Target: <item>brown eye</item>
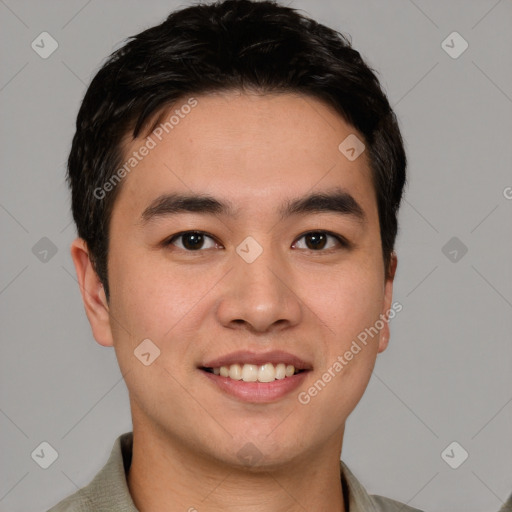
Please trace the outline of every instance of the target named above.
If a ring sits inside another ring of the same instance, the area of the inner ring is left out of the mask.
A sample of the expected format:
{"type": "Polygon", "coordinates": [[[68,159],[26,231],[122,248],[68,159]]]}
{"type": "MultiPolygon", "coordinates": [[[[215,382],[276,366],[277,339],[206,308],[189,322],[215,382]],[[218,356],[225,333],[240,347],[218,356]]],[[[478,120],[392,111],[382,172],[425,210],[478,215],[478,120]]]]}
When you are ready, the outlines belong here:
{"type": "Polygon", "coordinates": [[[305,236],[306,244],[309,249],[315,250],[324,248],[327,242],[327,235],[324,233],[312,233],[305,236]]]}
{"type": "MultiPolygon", "coordinates": [[[[315,232],[311,232],[301,236],[298,240],[305,239],[305,246],[299,247],[298,248],[311,250],[314,251],[321,251],[325,249],[331,249],[336,247],[336,245],[340,246],[344,246],[346,245],[341,237],[333,234],[330,234],[324,231],[319,231],[315,232]],[[332,241],[334,239],[334,244],[332,241]],[[329,240],[331,239],[331,243],[329,240]]],[[[295,243],[294,247],[297,247],[298,242],[295,243]]]]}
{"type": "Polygon", "coordinates": [[[168,241],[168,245],[174,245],[182,249],[189,251],[197,251],[202,249],[206,249],[215,247],[216,245],[215,241],[209,236],[201,232],[194,231],[190,231],[175,235],[168,241]],[[176,242],[181,240],[181,244],[176,242]]]}

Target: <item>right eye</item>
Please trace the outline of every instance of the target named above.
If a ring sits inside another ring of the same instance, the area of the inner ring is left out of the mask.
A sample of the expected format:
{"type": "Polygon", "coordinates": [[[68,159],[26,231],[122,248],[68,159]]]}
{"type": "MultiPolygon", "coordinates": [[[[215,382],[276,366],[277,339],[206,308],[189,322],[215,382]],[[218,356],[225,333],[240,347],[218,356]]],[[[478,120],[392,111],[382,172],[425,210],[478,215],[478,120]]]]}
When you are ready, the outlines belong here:
{"type": "Polygon", "coordinates": [[[164,245],[174,245],[177,247],[186,251],[198,251],[202,249],[207,249],[214,248],[218,245],[212,237],[201,231],[188,231],[174,234],[164,245]],[[204,246],[208,239],[210,242],[206,248],[204,246]]]}

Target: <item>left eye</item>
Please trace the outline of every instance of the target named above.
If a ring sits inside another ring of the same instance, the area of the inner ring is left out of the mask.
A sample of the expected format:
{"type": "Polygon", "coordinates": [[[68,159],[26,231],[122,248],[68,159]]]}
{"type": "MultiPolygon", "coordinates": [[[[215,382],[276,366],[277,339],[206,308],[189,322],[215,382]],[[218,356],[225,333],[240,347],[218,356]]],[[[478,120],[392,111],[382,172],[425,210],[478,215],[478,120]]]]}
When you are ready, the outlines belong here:
{"type": "MultiPolygon", "coordinates": [[[[305,234],[301,236],[298,240],[305,239],[305,243],[306,247],[298,247],[301,249],[307,249],[315,251],[326,249],[330,249],[337,246],[345,246],[345,244],[341,237],[322,231],[316,232],[310,232],[305,234]],[[331,239],[331,243],[332,244],[328,245],[328,240],[331,239]],[[332,240],[335,240],[333,245],[332,240]]],[[[299,242],[295,242],[294,247],[296,247],[299,242]]]]}
{"type": "Polygon", "coordinates": [[[206,249],[213,248],[217,245],[214,239],[204,233],[195,231],[191,231],[189,232],[181,233],[173,236],[167,243],[175,245],[180,248],[190,251],[196,251],[202,249],[206,249]],[[181,244],[175,243],[176,240],[182,240],[181,244]],[[211,241],[205,246],[207,240],[211,241]]]}

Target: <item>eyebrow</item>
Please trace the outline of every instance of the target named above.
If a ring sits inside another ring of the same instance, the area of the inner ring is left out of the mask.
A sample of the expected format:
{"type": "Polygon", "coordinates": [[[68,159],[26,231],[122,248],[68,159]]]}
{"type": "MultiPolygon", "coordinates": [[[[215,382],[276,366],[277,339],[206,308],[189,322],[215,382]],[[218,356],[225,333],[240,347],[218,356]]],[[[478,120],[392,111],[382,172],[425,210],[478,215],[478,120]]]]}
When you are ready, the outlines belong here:
{"type": "MultiPolygon", "coordinates": [[[[235,218],[237,217],[237,212],[230,201],[222,201],[209,195],[197,194],[175,194],[163,194],[151,202],[141,215],[141,223],[146,224],[155,219],[181,213],[194,213],[229,216],[235,218]]],[[[351,194],[341,188],[333,191],[318,193],[313,193],[303,197],[286,201],[278,210],[281,221],[293,215],[304,215],[310,213],[336,213],[350,217],[357,221],[363,223],[367,220],[363,209],[351,194]]]]}

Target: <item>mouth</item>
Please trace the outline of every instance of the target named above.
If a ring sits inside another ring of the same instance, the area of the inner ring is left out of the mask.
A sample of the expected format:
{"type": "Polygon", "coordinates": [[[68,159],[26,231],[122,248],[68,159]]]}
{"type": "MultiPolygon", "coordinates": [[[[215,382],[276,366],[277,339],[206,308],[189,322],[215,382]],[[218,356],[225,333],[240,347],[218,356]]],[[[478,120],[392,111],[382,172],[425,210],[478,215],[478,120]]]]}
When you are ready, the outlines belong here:
{"type": "Polygon", "coordinates": [[[235,363],[228,366],[224,365],[219,367],[200,367],[201,370],[216,375],[238,381],[249,382],[255,382],[266,383],[285,379],[306,371],[307,370],[295,368],[293,365],[287,365],[283,363],[279,363],[275,365],[271,363],[266,363],[262,365],[246,364],[235,363]]]}
{"type": "Polygon", "coordinates": [[[240,351],[204,363],[197,367],[207,379],[218,389],[245,402],[272,402],[284,397],[299,386],[304,380],[307,373],[312,370],[312,366],[296,356],[280,351],[269,352],[260,354],[248,351],[240,351]]]}
{"type": "Polygon", "coordinates": [[[235,380],[241,380],[245,382],[271,382],[275,380],[280,380],[291,377],[296,374],[313,369],[312,365],[299,357],[284,351],[275,351],[260,353],[245,350],[235,352],[209,361],[205,361],[199,368],[210,373],[235,380]]]}

